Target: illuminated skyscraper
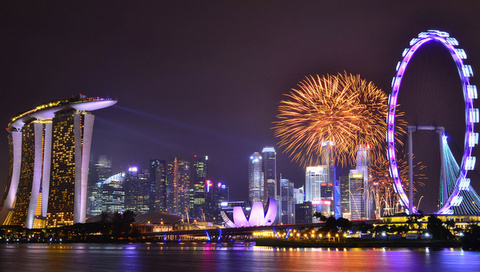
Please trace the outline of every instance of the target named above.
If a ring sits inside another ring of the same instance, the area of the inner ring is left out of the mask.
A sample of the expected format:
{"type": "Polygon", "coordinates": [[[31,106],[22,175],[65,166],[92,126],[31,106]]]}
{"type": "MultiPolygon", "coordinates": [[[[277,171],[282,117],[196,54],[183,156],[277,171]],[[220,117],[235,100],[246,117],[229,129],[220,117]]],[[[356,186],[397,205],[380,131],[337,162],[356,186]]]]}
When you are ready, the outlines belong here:
{"type": "Polygon", "coordinates": [[[276,153],[274,147],[265,147],[262,151],[263,166],[264,180],[264,204],[267,204],[269,198],[276,199],[277,195],[277,189],[276,166],[276,153]]]}
{"type": "Polygon", "coordinates": [[[295,219],[294,214],[295,210],[294,189],[294,183],[286,179],[282,179],[280,176],[280,200],[279,202],[280,218],[279,222],[285,224],[291,224],[295,223],[295,219]]]}
{"type": "Polygon", "coordinates": [[[167,213],[171,214],[180,215],[185,215],[189,207],[190,199],[189,189],[190,181],[190,165],[188,161],[179,160],[175,157],[172,161],[167,163],[166,184],[166,201],[167,213]]]}
{"type": "Polygon", "coordinates": [[[304,202],[305,200],[305,193],[304,186],[299,187],[301,188],[294,188],[294,200],[295,204],[300,204],[304,202]]]}
{"type": "Polygon", "coordinates": [[[206,191],[205,214],[205,221],[211,221],[222,222],[220,212],[222,208],[221,203],[225,203],[229,201],[229,187],[224,184],[220,182],[215,183],[210,180],[206,180],[206,187],[207,193],[206,191]]]}
{"type": "Polygon", "coordinates": [[[139,170],[137,166],[131,166],[127,171],[124,183],[125,197],[125,210],[129,210],[138,213],[145,213],[150,211],[150,197],[151,187],[149,181],[148,183],[149,170],[143,172],[139,170]]]}
{"type": "Polygon", "coordinates": [[[92,134],[93,130],[94,116],[91,111],[111,106],[118,101],[112,99],[90,98],[79,96],[79,97],[47,103],[14,117],[8,127],[10,148],[10,182],[7,186],[7,192],[2,202],[2,208],[0,212],[0,223],[7,225],[19,225],[27,228],[42,227],[46,224],[47,227],[56,227],[85,222],[86,214],[88,170],[92,134]]]}
{"type": "Polygon", "coordinates": [[[349,185],[350,197],[350,203],[351,219],[356,220],[366,218],[374,218],[373,200],[370,192],[368,168],[370,163],[370,150],[369,146],[359,145],[357,148],[357,162],[356,169],[350,170],[349,180],[350,186],[349,185]]]}
{"type": "Polygon", "coordinates": [[[112,162],[111,157],[104,155],[100,155],[97,161],[91,161],[89,169],[88,184],[88,193],[87,214],[92,215],[97,215],[100,210],[99,209],[99,204],[94,202],[99,198],[92,196],[97,193],[94,191],[98,189],[97,184],[107,179],[112,176],[112,162]]]}
{"type": "Polygon", "coordinates": [[[98,215],[103,212],[107,212],[112,213],[125,211],[125,196],[124,183],[126,175],[126,172],[121,172],[95,184],[92,194],[91,199],[92,206],[91,209],[91,215],[98,215]]]}
{"type": "Polygon", "coordinates": [[[202,218],[205,214],[206,202],[206,186],[207,168],[208,156],[196,156],[195,154],[193,165],[193,185],[191,188],[191,197],[190,210],[191,208],[190,217],[202,218]]]}
{"type": "Polygon", "coordinates": [[[249,163],[249,201],[253,203],[254,202],[262,202],[264,199],[264,177],[262,169],[263,165],[262,160],[262,156],[258,152],[254,152],[250,158],[249,163]]]}
{"type": "Polygon", "coordinates": [[[342,176],[339,178],[341,190],[341,199],[340,201],[342,217],[347,219],[351,219],[350,210],[350,191],[349,186],[350,188],[349,181],[349,176],[342,176]]]}
{"type": "Polygon", "coordinates": [[[167,165],[166,161],[160,160],[150,160],[150,182],[152,185],[154,192],[153,197],[154,195],[153,203],[154,201],[154,211],[159,212],[166,212],[166,206],[167,208],[166,199],[166,177],[167,165]]]}

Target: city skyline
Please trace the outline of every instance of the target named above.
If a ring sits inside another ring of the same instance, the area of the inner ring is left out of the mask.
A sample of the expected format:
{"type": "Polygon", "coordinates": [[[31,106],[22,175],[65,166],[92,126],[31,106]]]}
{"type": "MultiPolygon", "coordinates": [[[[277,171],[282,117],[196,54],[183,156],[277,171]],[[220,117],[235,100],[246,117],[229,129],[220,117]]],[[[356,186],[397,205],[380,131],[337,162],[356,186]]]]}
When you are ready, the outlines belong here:
{"type": "MultiPolygon", "coordinates": [[[[111,156],[114,174],[134,164],[146,169],[151,159],[166,159],[172,156],[191,161],[194,155],[209,155],[209,171],[211,179],[231,186],[231,199],[248,199],[248,157],[263,146],[274,146],[277,152],[277,177],[281,173],[298,187],[305,183],[305,169],[292,162],[278,145],[271,128],[278,111],[278,102],[307,75],[348,72],[373,82],[388,95],[391,91],[390,84],[403,50],[418,33],[430,29],[437,29],[449,32],[466,52],[474,73],[472,83],[478,85],[480,72],[480,25],[475,18],[480,3],[467,1],[452,6],[450,2],[424,1],[414,6],[398,3],[383,4],[375,1],[368,5],[352,1],[324,4],[312,2],[292,3],[279,1],[274,3],[262,2],[222,3],[214,7],[193,2],[190,6],[174,3],[151,6],[130,6],[105,2],[92,5],[1,3],[3,26],[0,31],[4,41],[0,46],[0,64],[3,70],[0,85],[5,106],[0,109],[0,121],[5,127],[16,113],[47,101],[84,93],[88,95],[117,98],[120,103],[106,111],[97,111],[91,154],[111,156]]],[[[464,105],[453,60],[440,46],[430,45],[419,51],[407,71],[399,99],[407,121],[421,125],[444,125],[458,147],[463,146],[464,105]],[[431,99],[436,99],[426,115],[422,110],[431,99]]],[[[0,188],[5,188],[8,176],[8,146],[6,133],[0,139],[0,188]]],[[[418,158],[433,171],[428,184],[438,186],[437,159],[420,155],[421,151],[436,150],[427,144],[418,144],[418,158]]],[[[480,176],[476,169],[471,177],[473,187],[480,189],[480,176]]],[[[430,141],[434,136],[420,134],[418,140],[430,141]]],[[[338,169],[337,177],[348,174],[348,170],[338,169]]],[[[436,196],[424,199],[423,206],[436,196]]]]}

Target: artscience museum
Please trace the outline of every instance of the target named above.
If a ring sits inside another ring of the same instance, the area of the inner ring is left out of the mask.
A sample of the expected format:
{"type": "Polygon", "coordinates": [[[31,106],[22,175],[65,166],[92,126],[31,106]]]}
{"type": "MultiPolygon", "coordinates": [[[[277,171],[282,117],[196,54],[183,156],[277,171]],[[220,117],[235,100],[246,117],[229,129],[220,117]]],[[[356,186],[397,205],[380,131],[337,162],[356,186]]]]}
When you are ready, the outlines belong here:
{"type": "Polygon", "coordinates": [[[263,202],[254,202],[252,206],[250,214],[247,220],[247,217],[242,207],[239,206],[233,207],[233,221],[226,215],[224,211],[221,212],[221,216],[225,222],[225,226],[228,228],[242,227],[265,226],[269,226],[273,224],[276,218],[277,212],[277,205],[276,200],[270,198],[268,204],[266,211],[264,209],[263,202]]]}

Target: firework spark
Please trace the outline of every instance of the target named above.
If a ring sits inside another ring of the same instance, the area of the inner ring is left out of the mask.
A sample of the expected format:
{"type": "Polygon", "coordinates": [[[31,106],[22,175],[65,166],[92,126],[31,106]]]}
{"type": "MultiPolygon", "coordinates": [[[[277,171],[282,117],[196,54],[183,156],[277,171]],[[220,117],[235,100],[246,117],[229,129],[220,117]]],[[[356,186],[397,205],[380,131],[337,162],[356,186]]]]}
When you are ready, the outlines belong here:
{"type": "MultiPolygon", "coordinates": [[[[369,189],[374,201],[376,209],[376,217],[379,218],[382,216],[391,215],[401,211],[394,209],[399,208],[397,204],[399,204],[399,196],[395,193],[392,180],[388,175],[389,169],[389,162],[385,157],[373,163],[369,168],[369,183],[370,187],[369,189]]],[[[415,194],[417,191],[417,186],[423,187],[425,185],[424,181],[428,179],[423,171],[426,167],[420,162],[413,165],[414,177],[414,181],[415,181],[413,189],[415,194]]],[[[407,160],[403,159],[399,159],[398,162],[399,168],[399,172],[404,188],[409,188],[409,176],[407,160]]],[[[415,204],[415,197],[414,202],[415,204]]]]}
{"type": "MultiPolygon", "coordinates": [[[[288,99],[280,101],[278,119],[274,124],[275,136],[279,138],[279,146],[284,148],[284,152],[288,153],[292,160],[298,162],[303,166],[320,164],[321,155],[326,151],[321,148],[323,142],[330,141],[335,143],[333,158],[335,163],[339,163],[343,166],[348,164],[353,165],[355,161],[357,146],[362,144],[370,146],[372,161],[384,155],[384,139],[387,129],[386,118],[388,110],[388,96],[371,82],[361,79],[359,75],[343,74],[319,76],[309,76],[298,83],[298,89],[294,89],[287,95],[288,99]]],[[[397,134],[405,134],[404,129],[400,128],[396,130],[397,134]]],[[[402,122],[400,117],[398,122],[402,122]]]]}

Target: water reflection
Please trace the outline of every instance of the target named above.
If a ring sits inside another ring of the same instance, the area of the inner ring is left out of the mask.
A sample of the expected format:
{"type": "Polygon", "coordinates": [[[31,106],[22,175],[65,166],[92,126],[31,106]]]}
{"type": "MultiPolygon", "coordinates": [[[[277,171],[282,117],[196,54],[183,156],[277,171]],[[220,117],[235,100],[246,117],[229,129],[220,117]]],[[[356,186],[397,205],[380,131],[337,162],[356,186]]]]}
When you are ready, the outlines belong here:
{"type": "Polygon", "coordinates": [[[110,244],[0,244],[0,271],[142,271],[161,270],[178,272],[185,271],[314,271],[322,270],[327,271],[448,271],[476,271],[480,265],[480,253],[464,251],[459,249],[449,248],[439,250],[426,248],[419,249],[385,248],[370,249],[360,248],[345,249],[341,248],[286,248],[243,246],[227,246],[223,244],[179,244],[151,243],[147,244],[128,244],[124,245],[110,244]]]}

